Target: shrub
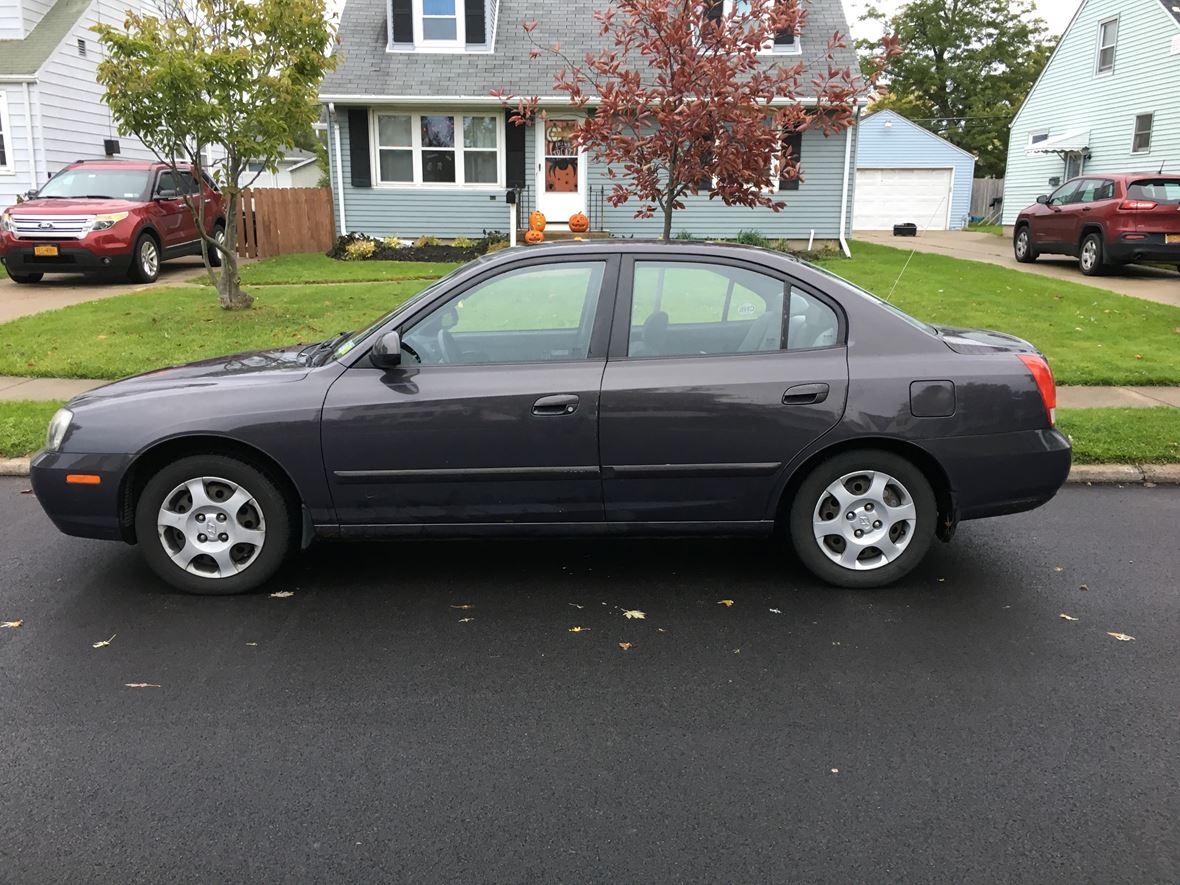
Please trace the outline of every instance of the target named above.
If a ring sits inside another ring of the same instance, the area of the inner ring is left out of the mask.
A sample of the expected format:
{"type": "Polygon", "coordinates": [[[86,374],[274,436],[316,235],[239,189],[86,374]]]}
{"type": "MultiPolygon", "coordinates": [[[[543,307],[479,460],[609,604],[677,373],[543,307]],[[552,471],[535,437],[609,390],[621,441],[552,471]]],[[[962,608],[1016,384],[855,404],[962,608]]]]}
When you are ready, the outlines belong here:
{"type": "Polygon", "coordinates": [[[769,241],[759,230],[742,230],[737,233],[736,242],[744,245],[765,248],[769,246],[769,241]]]}
{"type": "Polygon", "coordinates": [[[396,236],[382,238],[382,243],[387,247],[396,249],[404,246],[401,240],[396,236]]]}
{"type": "Polygon", "coordinates": [[[505,239],[491,242],[488,243],[485,253],[486,254],[502,250],[509,247],[509,241],[505,239]]]}
{"type": "Polygon", "coordinates": [[[375,241],[366,239],[362,240],[357,239],[350,242],[344,247],[344,260],[364,260],[372,257],[378,245],[375,241]]]}
{"type": "Polygon", "coordinates": [[[413,246],[419,248],[442,245],[441,241],[436,237],[427,235],[422,235],[413,242],[413,246]]]}
{"type": "Polygon", "coordinates": [[[457,248],[472,248],[476,246],[477,242],[464,236],[456,237],[452,242],[451,245],[457,248]]]}
{"type": "Polygon", "coordinates": [[[693,235],[689,232],[685,230],[681,230],[675,235],[674,239],[679,240],[692,240],[694,239],[693,235]]]}

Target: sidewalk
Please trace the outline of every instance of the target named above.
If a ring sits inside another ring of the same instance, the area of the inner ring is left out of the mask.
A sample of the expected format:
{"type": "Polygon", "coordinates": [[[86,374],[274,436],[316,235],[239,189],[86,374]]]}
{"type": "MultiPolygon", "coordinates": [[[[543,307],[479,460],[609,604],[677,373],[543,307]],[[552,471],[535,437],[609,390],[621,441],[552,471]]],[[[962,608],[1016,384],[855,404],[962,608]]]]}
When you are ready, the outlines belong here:
{"type": "MultiPolygon", "coordinates": [[[[1180,408],[1180,386],[1102,387],[1062,386],[1057,388],[1057,407],[1065,409],[1094,408],[1147,408],[1161,406],[1180,408]]],[[[0,401],[27,400],[65,400],[110,382],[98,380],[76,379],[32,378],[0,376],[0,401]]]]}

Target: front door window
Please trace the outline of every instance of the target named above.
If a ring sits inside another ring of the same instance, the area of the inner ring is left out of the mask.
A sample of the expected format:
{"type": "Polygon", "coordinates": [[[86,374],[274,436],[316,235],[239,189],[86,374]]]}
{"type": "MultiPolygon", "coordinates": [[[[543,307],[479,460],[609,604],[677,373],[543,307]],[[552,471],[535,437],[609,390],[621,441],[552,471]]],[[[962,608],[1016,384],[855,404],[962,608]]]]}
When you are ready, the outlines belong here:
{"type": "Polygon", "coordinates": [[[558,223],[564,222],[571,215],[584,210],[583,181],[585,171],[582,167],[584,157],[573,144],[572,137],[579,123],[577,119],[549,117],[538,127],[539,151],[541,158],[539,165],[538,209],[558,223]]]}

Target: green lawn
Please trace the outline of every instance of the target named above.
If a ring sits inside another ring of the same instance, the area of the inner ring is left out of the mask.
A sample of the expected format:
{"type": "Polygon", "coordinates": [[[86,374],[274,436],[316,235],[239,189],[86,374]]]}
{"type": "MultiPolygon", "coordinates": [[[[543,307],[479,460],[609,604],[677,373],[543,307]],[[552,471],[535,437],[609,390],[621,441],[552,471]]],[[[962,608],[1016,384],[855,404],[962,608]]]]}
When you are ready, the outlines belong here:
{"type": "Polygon", "coordinates": [[[1180,409],[1160,407],[1145,409],[1063,409],[1058,411],[1058,428],[1072,439],[1074,463],[1180,463],[1180,409]]]}
{"type": "Polygon", "coordinates": [[[997,236],[1002,237],[1006,236],[1002,226],[998,224],[974,224],[966,226],[966,230],[974,232],[988,233],[997,236]]]}
{"type": "MultiPolygon", "coordinates": [[[[433,279],[446,273],[459,265],[452,263],[433,263],[382,261],[338,261],[320,253],[304,253],[265,259],[243,266],[241,276],[244,285],[260,285],[341,282],[361,282],[418,279],[433,279]]],[[[191,281],[204,286],[208,281],[207,275],[202,273],[191,281]]]]}
{"type": "Polygon", "coordinates": [[[63,403],[55,401],[0,401],[0,458],[21,457],[36,451],[44,445],[48,424],[53,414],[63,403]]]}
{"type": "Polygon", "coordinates": [[[1031,341],[1049,356],[1058,383],[1089,385],[1124,384],[1180,384],[1180,308],[1158,304],[1067,281],[1061,281],[1002,267],[926,253],[914,253],[902,275],[909,251],[856,241],[853,245],[853,260],[837,259],[825,263],[826,268],[887,299],[920,319],[934,323],[987,328],[1011,333],[1031,341]]]}

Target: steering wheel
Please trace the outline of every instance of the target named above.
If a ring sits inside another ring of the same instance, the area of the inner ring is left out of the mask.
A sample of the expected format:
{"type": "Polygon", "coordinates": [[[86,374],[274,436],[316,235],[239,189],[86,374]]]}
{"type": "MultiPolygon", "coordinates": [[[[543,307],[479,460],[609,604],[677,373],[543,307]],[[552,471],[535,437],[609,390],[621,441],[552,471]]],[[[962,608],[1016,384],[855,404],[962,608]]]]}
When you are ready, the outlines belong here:
{"type": "Polygon", "coordinates": [[[449,364],[461,362],[461,352],[455,344],[454,339],[449,330],[444,328],[439,330],[436,339],[440,362],[449,364]]]}

